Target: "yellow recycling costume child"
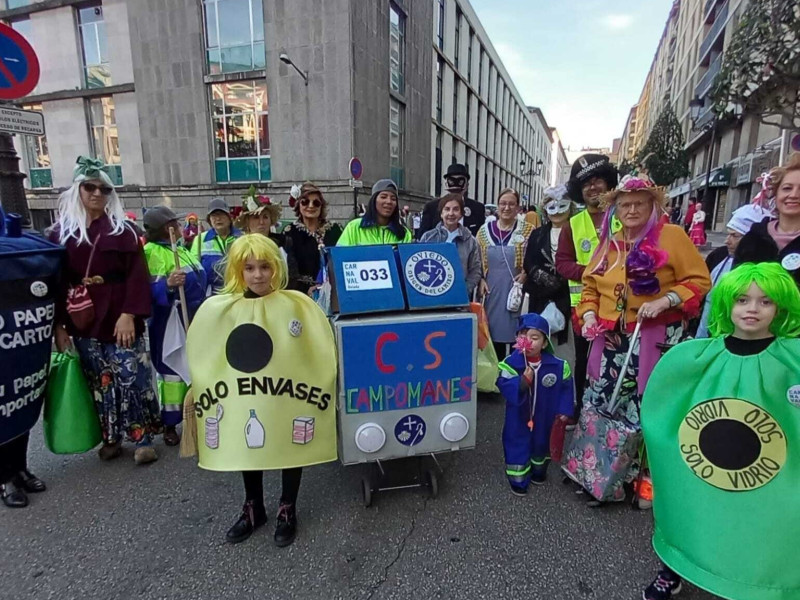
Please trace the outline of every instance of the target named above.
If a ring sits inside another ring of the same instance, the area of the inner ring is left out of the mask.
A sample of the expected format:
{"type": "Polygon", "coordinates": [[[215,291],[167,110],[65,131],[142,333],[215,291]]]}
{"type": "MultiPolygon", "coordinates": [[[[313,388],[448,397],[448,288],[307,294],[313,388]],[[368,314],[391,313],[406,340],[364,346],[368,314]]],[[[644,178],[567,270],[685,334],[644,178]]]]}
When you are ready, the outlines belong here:
{"type": "Polygon", "coordinates": [[[280,284],[265,293],[254,293],[245,283],[246,258],[259,253],[261,241],[251,235],[236,241],[239,253],[231,252],[223,294],[208,298],[197,312],[187,334],[187,350],[197,422],[197,443],[200,468],[219,471],[271,470],[307,466],[335,460],[337,456],[336,433],[336,351],[332,331],[325,315],[309,297],[298,292],[284,290],[280,284]]]}

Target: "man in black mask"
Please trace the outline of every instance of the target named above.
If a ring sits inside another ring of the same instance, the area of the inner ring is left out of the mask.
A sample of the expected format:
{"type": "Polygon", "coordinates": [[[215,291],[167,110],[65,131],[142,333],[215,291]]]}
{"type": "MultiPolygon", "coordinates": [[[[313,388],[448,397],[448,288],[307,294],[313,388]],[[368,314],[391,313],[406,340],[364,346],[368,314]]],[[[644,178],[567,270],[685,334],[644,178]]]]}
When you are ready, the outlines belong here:
{"type": "MultiPolygon", "coordinates": [[[[483,204],[467,197],[470,177],[466,165],[455,163],[449,166],[444,177],[447,192],[461,194],[464,200],[464,212],[463,223],[474,237],[485,221],[485,208],[483,204]]],[[[418,232],[417,240],[426,232],[434,228],[439,220],[438,206],[439,198],[427,202],[423,210],[421,226],[418,232]]]]}

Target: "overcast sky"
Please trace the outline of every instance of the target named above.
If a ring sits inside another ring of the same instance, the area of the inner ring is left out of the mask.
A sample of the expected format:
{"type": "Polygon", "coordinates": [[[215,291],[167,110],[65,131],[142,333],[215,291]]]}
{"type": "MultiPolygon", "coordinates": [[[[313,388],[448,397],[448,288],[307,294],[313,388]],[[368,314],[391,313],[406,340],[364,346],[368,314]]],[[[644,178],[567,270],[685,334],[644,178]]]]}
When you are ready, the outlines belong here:
{"type": "Polygon", "coordinates": [[[549,125],[557,127],[565,145],[576,149],[589,146],[611,146],[613,138],[621,136],[630,107],[637,102],[673,0],[470,0],[482,24],[526,104],[541,107],[549,125]]]}

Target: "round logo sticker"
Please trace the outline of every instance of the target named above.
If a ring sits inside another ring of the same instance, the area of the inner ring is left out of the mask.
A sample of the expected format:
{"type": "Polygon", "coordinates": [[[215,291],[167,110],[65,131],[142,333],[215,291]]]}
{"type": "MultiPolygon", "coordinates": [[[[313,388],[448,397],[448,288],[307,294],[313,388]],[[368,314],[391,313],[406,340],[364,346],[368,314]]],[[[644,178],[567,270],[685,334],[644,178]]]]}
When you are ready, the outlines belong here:
{"type": "Polygon", "coordinates": [[[800,408],[800,385],[794,385],[787,390],[787,398],[790,403],[795,407],[800,408]]]}
{"type": "Polygon", "coordinates": [[[685,463],[700,479],[713,486],[726,491],[749,491],[766,485],[779,473],[786,461],[787,446],[785,435],[779,423],[764,409],[744,400],[728,398],[707,401],[693,407],[681,422],[678,433],[681,454],[685,463]]]}
{"type": "Polygon", "coordinates": [[[430,251],[422,251],[414,254],[407,260],[405,267],[406,279],[414,290],[426,296],[439,296],[449,291],[455,280],[455,272],[449,260],[439,253],[430,251]]]}
{"type": "Polygon", "coordinates": [[[464,216],[466,217],[470,217],[472,213],[470,207],[466,206],[464,208],[464,216]]]}
{"type": "Polygon", "coordinates": [[[31,283],[30,290],[33,295],[39,298],[43,297],[47,294],[49,289],[46,283],[42,281],[35,281],[31,283]]]}
{"type": "Polygon", "coordinates": [[[583,252],[587,252],[591,251],[592,245],[590,240],[588,239],[582,239],[580,245],[581,245],[581,249],[583,252]]]}
{"type": "Polygon", "coordinates": [[[781,264],[786,271],[793,271],[800,268],[800,253],[792,253],[787,255],[782,259],[781,264]]]}
{"type": "Polygon", "coordinates": [[[302,324],[299,320],[295,319],[289,322],[289,328],[290,334],[294,337],[299,337],[302,333],[303,328],[302,324]]]}
{"type": "Polygon", "coordinates": [[[403,445],[411,447],[422,442],[426,433],[426,423],[422,418],[416,415],[411,414],[403,417],[396,425],[394,431],[396,439],[403,445]]]}
{"type": "Polygon", "coordinates": [[[551,373],[543,376],[542,381],[543,386],[550,387],[554,386],[557,381],[557,376],[551,373]]]}

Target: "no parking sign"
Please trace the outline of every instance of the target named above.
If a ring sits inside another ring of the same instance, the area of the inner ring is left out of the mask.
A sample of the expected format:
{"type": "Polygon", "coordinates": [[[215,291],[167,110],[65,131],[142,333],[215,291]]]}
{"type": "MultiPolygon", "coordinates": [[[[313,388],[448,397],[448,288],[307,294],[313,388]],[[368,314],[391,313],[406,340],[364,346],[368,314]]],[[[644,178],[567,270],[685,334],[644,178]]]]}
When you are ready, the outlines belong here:
{"type": "Polygon", "coordinates": [[[0,24],[0,99],[9,100],[20,98],[30,93],[36,86],[39,80],[40,70],[38,59],[33,49],[23,36],[7,25],[0,24]]]}

